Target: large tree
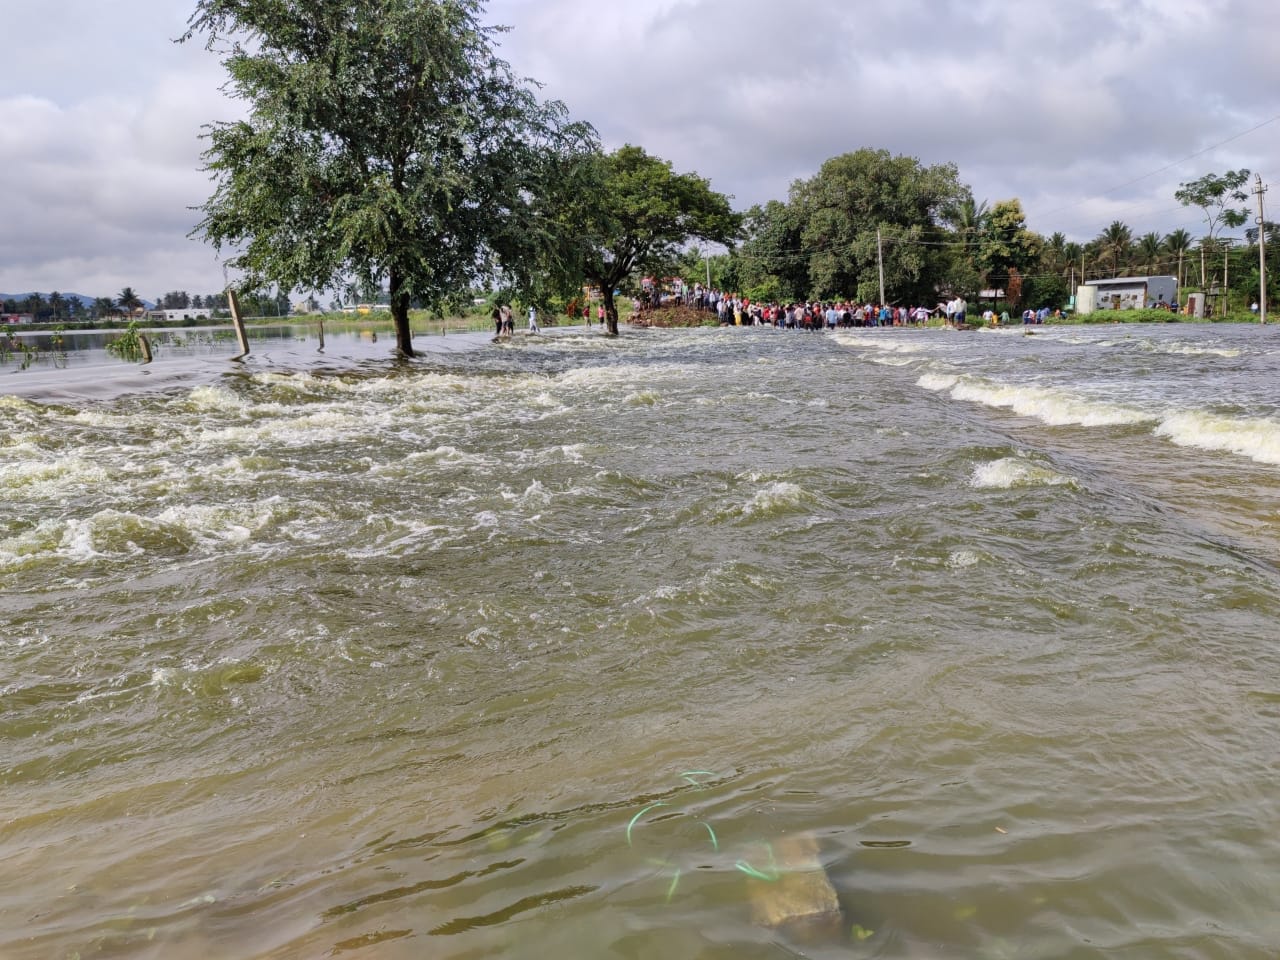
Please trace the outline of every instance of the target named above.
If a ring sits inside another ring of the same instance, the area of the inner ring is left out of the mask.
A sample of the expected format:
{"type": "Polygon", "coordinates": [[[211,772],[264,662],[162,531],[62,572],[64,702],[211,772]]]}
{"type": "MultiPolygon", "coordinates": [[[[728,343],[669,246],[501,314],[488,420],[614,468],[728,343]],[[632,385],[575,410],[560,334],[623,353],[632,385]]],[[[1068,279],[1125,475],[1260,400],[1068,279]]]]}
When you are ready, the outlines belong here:
{"type": "MultiPolygon", "coordinates": [[[[960,205],[972,195],[960,182],[954,165],[944,164],[926,167],[913,157],[891,156],[887,150],[863,149],[827,160],[814,178],[792,185],[790,202],[803,225],[802,242],[807,253],[811,294],[821,297],[855,296],[863,300],[879,300],[877,234],[880,239],[886,278],[886,298],[891,302],[927,302],[936,297],[940,287],[951,283],[949,262],[937,254],[937,245],[947,238],[943,225],[957,221],[960,205]]],[[[971,270],[962,282],[971,286],[971,270]]]]}
{"type": "Polygon", "coordinates": [[[809,264],[802,246],[803,225],[795,207],[772,199],[762,207],[757,205],[746,212],[745,233],[747,238],[734,255],[742,293],[757,299],[786,302],[807,297],[809,286],[809,264]]]}
{"type": "Polygon", "coordinates": [[[540,102],[528,84],[516,79],[492,47],[496,28],[482,26],[477,0],[199,0],[183,40],[199,35],[222,50],[231,93],[249,105],[248,119],[210,126],[205,160],[216,184],[195,234],[238,251],[228,262],[245,272],[246,287],[274,283],[283,288],[325,289],[351,281],[388,286],[399,354],[414,355],[408,316],[412,302],[440,311],[463,290],[509,277],[518,289],[560,246],[540,197],[565,154],[594,146],[594,134],[588,126],[569,123],[562,104],[540,102]]]}
{"type": "Polygon", "coordinates": [[[1006,287],[1011,275],[1028,272],[1039,260],[1043,247],[1043,239],[1025,227],[1025,216],[1020,201],[1015,198],[997,202],[986,215],[978,239],[977,255],[979,265],[987,282],[995,287],[1006,287]]]}
{"type": "Polygon", "coordinates": [[[742,218],[732,211],[728,197],[712,190],[708,182],[694,173],[675,174],[669,162],[649,155],[640,147],[628,145],[608,155],[596,154],[588,164],[581,165],[577,173],[581,187],[575,200],[566,199],[560,216],[576,237],[576,256],[582,277],[601,290],[610,335],[618,334],[618,321],[614,292],[643,270],[665,271],[676,268],[682,249],[693,239],[721,245],[732,243],[738,235],[742,218]]]}
{"type": "MultiPolygon", "coordinates": [[[[1247,168],[1234,171],[1229,170],[1221,175],[1209,173],[1194,181],[1181,183],[1174,196],[1182,205],[1199,207],[1205,219],[1208,232],[1200,244],[1201,260],[1201,286],[1207,287],[1206,253],[1214,251],[1218,247],[1217,234],[1222,228],[1236,228],[1247,222],[1248,214],[1244,208],[1231,206],[1232,203],[1244,203],[1249,198],[1243,188],[1251,173],[1247,168]]],[[[1226,268],[1226,255],[1224,252],[1223,263],[1224,275],[1226,268]]],[[[1224,297],[1223,308],[1225,313],[1226,301],[1224,297]]]]}

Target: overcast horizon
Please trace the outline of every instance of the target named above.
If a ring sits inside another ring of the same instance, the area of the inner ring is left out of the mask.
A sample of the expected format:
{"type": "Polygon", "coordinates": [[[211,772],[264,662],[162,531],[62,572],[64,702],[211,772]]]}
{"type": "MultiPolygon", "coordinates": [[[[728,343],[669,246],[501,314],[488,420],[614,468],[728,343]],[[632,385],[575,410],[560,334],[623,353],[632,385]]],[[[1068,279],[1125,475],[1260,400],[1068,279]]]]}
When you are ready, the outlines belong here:
{"type": "MultiPolygon", "coordinates": [[[[979,202],[1020,198],[1032,230],[1085,242],[1118,218],[1141,233],[1204,232],[1199,210],[1182,208],[1172,196],[1179,183],[1243,166],[1274,183],[1280,127],[1280,64],[1271,48],[1280,33],[1280,5],[1253,0],[1083,1],[1076,4],[901,0],[893,6],[831,0],[798,0],[782,6],[753,0],[640,0],[608,7],[585,0],[492,0],[484,20],[511,26],[499,48],[518,73],[543,83],[542,96],[564,101],[572,117],[594,124],[607,151],[629,142],[706,178],[741,210],[772,199],[785,200],[792,181],[813,176],[826,159],[867,146],[916,157],[926,164],[953,162],[979,202]]],[[[6,228],[0,240],[0,291],[114,296],[126,285],[152,301],[173,289],[202,295],[222,289],[224,273],[211,247],[187,238],[212,187],[200,161],[202,125],[236,117],[240,107],[219,92],[226,74],[199,42],[177,46],[192,5],[161,0],[9,0],[9,37],[18,39],[0,79],[0,118],[11,148],[0,173],[6,228]]]]}

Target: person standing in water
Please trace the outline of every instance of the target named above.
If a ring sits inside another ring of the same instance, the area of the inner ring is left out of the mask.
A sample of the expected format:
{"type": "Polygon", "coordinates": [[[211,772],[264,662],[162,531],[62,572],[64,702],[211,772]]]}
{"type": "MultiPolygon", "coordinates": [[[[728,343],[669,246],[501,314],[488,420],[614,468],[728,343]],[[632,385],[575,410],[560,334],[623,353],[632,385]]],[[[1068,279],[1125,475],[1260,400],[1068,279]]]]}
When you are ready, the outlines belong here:
{"type": "Polygon", "coordinates": [[[532,334],[537,334],[541,332],[537,321],[537,311],[536,306],[531,305],[529,308],[528,319],[528,332],[532,334]]]}

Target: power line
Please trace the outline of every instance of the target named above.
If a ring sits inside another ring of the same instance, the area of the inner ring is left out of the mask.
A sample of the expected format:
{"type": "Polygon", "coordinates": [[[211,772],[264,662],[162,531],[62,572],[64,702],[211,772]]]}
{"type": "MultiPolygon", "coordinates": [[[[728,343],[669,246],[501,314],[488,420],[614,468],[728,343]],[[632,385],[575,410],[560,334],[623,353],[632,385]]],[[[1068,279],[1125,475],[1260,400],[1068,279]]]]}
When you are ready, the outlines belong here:
{"type": "MultiPolygon", "coordinates": [[[[1280,113],[1251,127],[1178,160],[1113,187],[1101,191],[1095,196],[1106,196],[1204,155],[1220,147],[1242,138],[1280,120],[1280,113]]],[[[1037,215],[1047,217],[1062,210],[1071,209],[1088,201],[1081,201],[1053,209],[1037,215]]]]}

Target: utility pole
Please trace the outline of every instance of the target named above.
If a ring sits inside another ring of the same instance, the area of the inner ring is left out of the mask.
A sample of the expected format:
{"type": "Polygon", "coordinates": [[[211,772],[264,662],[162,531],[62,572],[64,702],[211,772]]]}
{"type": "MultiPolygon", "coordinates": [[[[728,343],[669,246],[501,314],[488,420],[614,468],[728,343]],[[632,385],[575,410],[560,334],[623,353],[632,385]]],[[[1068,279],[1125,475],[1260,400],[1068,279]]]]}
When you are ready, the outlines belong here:
{"type": "Polygon", "coordinates": [[[1266,227],[1264,211],[1264,202],[1263,198],[1267,188],[1263,186],[1259,173],[1255,177],[1255,192],[1258,202],[1258,240],[1260,260],[1260,297],[1259,301],[1260,315],[1260,321],[1263,326],[1267,323],[1267,298],[1265,244],[1266,243],[1265,232],[1266,227]]]}
{"type": "Polygon", "coordinates": [[[1229,259],[1232,246],[1232,239],[1228,237],[1223,239],[1225,244],[1223,270],[1223,298],[1222,315],[1225,319],[1227,315],[1229,306],[1229,259]]]}
{"type": "Polygon", "coordinates": [[[877,245],[879,276],[879,301],[881,306],[885,306],[885,289],[884,268],[882,238],[880,227],[877,230],[877,245]]]}

